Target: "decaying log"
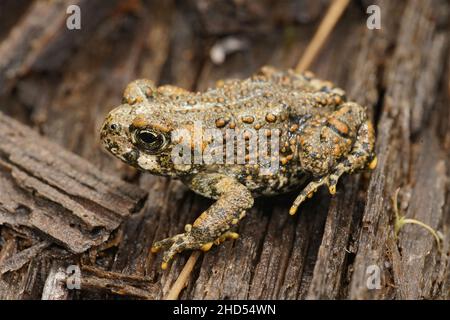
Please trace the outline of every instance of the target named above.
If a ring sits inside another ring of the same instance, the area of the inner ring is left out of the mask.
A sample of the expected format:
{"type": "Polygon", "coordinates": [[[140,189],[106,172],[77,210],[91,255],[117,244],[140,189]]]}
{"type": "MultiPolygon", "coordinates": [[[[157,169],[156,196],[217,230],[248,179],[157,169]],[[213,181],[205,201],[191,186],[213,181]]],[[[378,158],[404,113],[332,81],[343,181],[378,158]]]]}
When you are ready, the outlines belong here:
{"type": "Polygon", "coordinates": [[[26,228],[34,231],[37,235],[56,243],[75,253],[80,253],[107,240],[111,232],[117,228],[125,218],[138,209],[147,194],[135,187],[102,173],[88,162],[66,151],[62,148],[42,138],[31,129],[0,113],[0,193],[0,225],[6,225],[19,230],[26,228]]]}

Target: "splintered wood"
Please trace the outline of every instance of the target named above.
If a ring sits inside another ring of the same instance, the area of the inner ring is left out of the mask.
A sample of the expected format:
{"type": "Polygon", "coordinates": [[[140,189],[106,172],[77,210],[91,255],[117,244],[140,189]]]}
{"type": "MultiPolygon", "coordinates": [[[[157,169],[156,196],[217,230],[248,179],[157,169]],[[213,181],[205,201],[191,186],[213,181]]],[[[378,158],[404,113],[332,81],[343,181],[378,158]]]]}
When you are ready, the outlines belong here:
{"type": "Polygon", "coordinates": [[[31,129],[0,113],[0,225],[8,225],[19,232],[31,230],[37,239],[43,238],[62,246],[74,253],[80,253],[107,240],[111,232],[117,228],[125,218],[138,209],[147,194],[138,188],[102,173],[88,162],[41,137],[31,129]]]}

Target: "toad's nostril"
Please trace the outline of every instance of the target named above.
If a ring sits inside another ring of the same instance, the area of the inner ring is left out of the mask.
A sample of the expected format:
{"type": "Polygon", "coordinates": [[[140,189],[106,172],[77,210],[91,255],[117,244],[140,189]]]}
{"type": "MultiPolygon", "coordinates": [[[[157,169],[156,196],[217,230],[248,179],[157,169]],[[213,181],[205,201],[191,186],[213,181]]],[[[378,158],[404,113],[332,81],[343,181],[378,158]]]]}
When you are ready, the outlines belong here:
{"type": "Polygon", "coordinates": [[[110,125],[110,129],[113,131],[118,131],[120,128],[121,127],[117,124],[114,123],[110,125]]]}

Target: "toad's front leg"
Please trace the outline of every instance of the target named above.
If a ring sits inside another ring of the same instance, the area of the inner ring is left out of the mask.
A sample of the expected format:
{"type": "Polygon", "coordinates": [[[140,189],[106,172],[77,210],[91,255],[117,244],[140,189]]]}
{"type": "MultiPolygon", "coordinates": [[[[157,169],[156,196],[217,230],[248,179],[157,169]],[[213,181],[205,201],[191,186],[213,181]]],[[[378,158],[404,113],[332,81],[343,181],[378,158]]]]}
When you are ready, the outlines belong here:
{"type": "Polygon", "coordinates": [[[185,228],[185,232],[163,240],[155,242],[152,247],[152,252],[157,252],[162,249],[165,250],[163,258],[162,269],[166,269],[169,261],[173,258],[175,254],[188,249],[200,249],[207,252],[214,244],[219,244],[227,239],[236,239],[238,235],[230,230],[239,220],[245,216],[245,210],[251,208],[253,204],[253,197],[248,189],[234,179],[223,175],[215,174],[200,174],[195,177],[189,183],[194,189],[200,193],[217,199],[217,201],[197,218],[192,225],[188,224],[185,228]]]}

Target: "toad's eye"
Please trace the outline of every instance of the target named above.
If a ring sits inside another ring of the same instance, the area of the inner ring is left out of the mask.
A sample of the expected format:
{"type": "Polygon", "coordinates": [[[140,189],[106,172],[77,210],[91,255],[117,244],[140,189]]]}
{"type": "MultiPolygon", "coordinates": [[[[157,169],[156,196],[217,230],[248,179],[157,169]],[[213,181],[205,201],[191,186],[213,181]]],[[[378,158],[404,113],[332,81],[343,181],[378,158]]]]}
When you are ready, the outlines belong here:
{"type": "Polygon", "coordinates": [[[166,139],[164,135],[159,133],[154,132],[149,130],[140,130],[135,132],[135,140],[137,144],[147,151],[151,153],[156,153],[164,148],[166,144],[166,139]]]}

